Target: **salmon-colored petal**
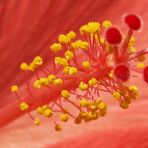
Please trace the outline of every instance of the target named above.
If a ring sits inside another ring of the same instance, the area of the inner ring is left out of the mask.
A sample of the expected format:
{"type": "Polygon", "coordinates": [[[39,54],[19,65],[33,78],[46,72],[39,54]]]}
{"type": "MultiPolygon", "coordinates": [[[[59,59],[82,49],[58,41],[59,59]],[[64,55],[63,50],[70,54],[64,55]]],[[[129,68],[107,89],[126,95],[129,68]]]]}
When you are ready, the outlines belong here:
{"type": "MultiPolygon", "coordinates": [[[[23,74],[21,74],[18,67],[22,61],[31,61],[35,55],[42,55],[46,62],[50,61],[50,51],[48,54],[48,46],[55,41],[57,36],[59,33],[68,31],[72,29],[77,30],[83,24],[91,20],[95,21],[99,20],[110,19],[116,24],[120,25],[121,29],[123,23],[118,21],[124,13],[137,13],[141,15],[144,20],[145,26],[140,34],[137,35],[137,47],[142,49],[146,47],[147,23],[148,12],[146,14],[146,6],[147,2],[143,0],[139,2],[139,0],[126,2],[122,0],[118,1],[109,1],[107,0],[98,2],[89,0],[87,1],[76,1],[72,0],[52,1],[37,0],[36,3],[28,0],[17,1],[13,1],[1,1],[0,6],[2,23],[1,24],[1,28],[0,49],[3,54],[2,55],[0,61],[2,65],[0,72],[3,73],[3,77],[0,81],[2,87],[0,97],[4,99],[0,103],[1,110],[0,111],[0,125],[4,125],[22,115],[17,106],[17,101],[14,96],[8,95],[9,91],[9,86],[14,83],[22,84],[23,88],[24,79],[23,74]]],[[[46,144],[59,140],[56,138],[62,139],[63,135],[65,135],[65,140],[69,135],[74,136],[76,130],[82,134],[83,134],[86,126],[77,127],[73,128],[74,125],[70,122],[67,126],[67,131],[60,134],[49,133],[51,136],[52,140],[48,139],[48,133],[44,133],[48,128],[48,124],[44,127],[39,128],[39,131],[43,132],[42,134],[36,136],[35,128],[32,128],[30,120],[26,122],[27,118],[20,118],[22,119],[4,129],[0,136],[4,139],[2,143],[4,148],[8,146],[7,142],[12,142],[19,147],[29,142],[28,147],[42,147],[46,144]],[[28,134],[33,137],[30,142],[28,134]],[[33,139],[36,139],[41,142],[33,142],[33,139]],[[8,133],[12,136],[11,138],[7,137],[8,133]],[[26,128],[31,131],[24,130],[21,128],[26,128]],[[16,130],[18,134],[14,134],[16,130]],[[16,140],[20,139],[20,143],[16,140]],[[15,136],[16,138],[10,139],[15,136]]],[[[129,120],[135,113],[139,109],[137,105],[132,112],[128,111],[122,114],[121,111],[115,110],[115,117],[111,115],[105,119],[99,121],[94,124],[90,124],[85,132],[89,132],[93,128],[99,131],[99,136],[98,133],[88,135],[88,141],[91,140],[90,136],[94,137],[92,139],[94,144],[90,145],[93,147],[100,145],[105,142],[104,148],[111,139],[108,139],[101,138],[107,134],[109,134],[116,137],[118,132],[122,132],[121,127],[122,129],[125,121],[126,123],[127,130],[120,136],[124,138],[130,131],[133,133],[135,127],[131,130],[128,122],[132,123],[134,122],[137,126],[142,127],[142,130],[147,129],[147,126],[143,126],[139,121],[141,117],[146,115],[147,111],[145,109],[135,120],[129,120]],[[114,124],[118,124],[119,120],[123,121],[120,128],[115,129],[116,133],[109,132],[105,133],[105,128],[102,127],[105,122],[106,127],[113,128],[114,124]],[[102,129],[101,133],[97,128],[99,124],[102,129]],[[96,135],[97,135],[102,139],[98,142],[96,135]],[[128,114],[130,116],[121,118],[119,116],[124,116],[128,114]],[[109,123],[111,120],[115,120],[115,123],[109,123]]],[[[87,144],[86,140],[82,140],[79,136],[76,145],[78,148],[87,144]]],[[[142,88],[143,97],[147,98],[146,91],[147,84],[143,90],[142,88]]],[[[22,89],[22,96],[25,96],[25,92],[22,89]]],[[[66,144],[71,143],[73,141],[66,141],[66,144]]],[[[141,131],[137,131],[136,134],[140,133],[141,136],[141,131]]],[[[121,144],[122,138],[118,138],[121,144]]],[[[140,109],[147,106],[142,105],[140,109]]],[[[144,84],[139,80],[140,85],[144,84]]],[[[65,143],[61,144],[64,148],[65,143]]],[[[37,95],[41,97],[42,93],[37,95]]],[[[134,146],[131,141],[129,143],[134,146]]],[[[136,135],[135,133],[135,137],[131,140],[135,139],[136,135]]],[[[143,103],[147,105],[147,102],[143,103]]]]}

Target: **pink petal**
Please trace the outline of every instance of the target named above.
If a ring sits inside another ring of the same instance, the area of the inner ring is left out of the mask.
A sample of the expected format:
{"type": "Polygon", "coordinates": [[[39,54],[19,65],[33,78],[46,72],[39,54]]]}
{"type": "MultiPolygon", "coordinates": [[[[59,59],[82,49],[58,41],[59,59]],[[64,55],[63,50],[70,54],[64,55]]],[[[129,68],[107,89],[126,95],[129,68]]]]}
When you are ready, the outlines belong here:
{"type": "MultiPolygon", "coordinates": [[[[107,0],[98,2],[98,1],[87,0],[79,1],[69,0],[53,1],[36,0],[35,3],[29,0],[15,1],[12,0],[8,1],[1,1],[0,4],[1,17],[0,15],[1,25],[0,49],[2,54],[0,61],[1,65],[0,71],[3,75],[2,79],[0,80],[1,90],[0,98],[2,98],[0,104],[1,109],[0,112],[0,126],[7,124],[21,115],[20,111],[17,108],[17,100],[9,92],[9,86],[14,83],[23,84],[24,80],[23,76],[19,70],[19,64],[23,61],[29,61],[37,54],[44,56],[45,61],[49,61],[50,56],[48,52],[48,46],[55,41],[57,36],[59,33],[68,31],[72,29],[77,30],[83,24],[89,21],[94,20],[92,21],[98,20],[111,19],[115,24],[119,24],[122,28],[123,23],[118,21],[124,13],[137,13],[141,15],[144,20],[145,25],[142,32],[136,35],[137,37],[137,46],[142,49],[147,46],[147,33],[148,13],[146,12],[147,8],[147,1],[138,1],[138,0],[126,2],[124,0],[116,1],[111,1],[107,0]]],[[[144,100],[148,97],[146,92],[147,84],[145,87],[141,88],[143,100],[132,105],[131,109],[124,111],[124,112],[116,108],[112,111],[109,114],[106,118],[91,124],[79,127],[75,127],[72,123],[65,125],[65,131],[59,134],[48,132],[47,131],[49,127],[48,123],[41,128],[33,127],[31,121],[25,117],[21,118],[10,125],[2,129],[0,135],[2,142],[0,143],[2,147],[8,147],[8,144],[12,145],[12,143],[17,147],[19,147],[28,144],[28,147],[42,147],[47,144],[60,141],[69,137],[75,137],[76,130],[78,134],[75,139],[65,141],[61,144],[61,147],[71,146],[71,143],[75,143],[76,148],[88,145],[88,141],[93,141],[91,147],[95,147],[104,144],[104,147],[113,146],[115,147],[123,145],[133,147],[138,145],[142,147],[147,146],[146,139],[148,138],[146,130],[148,129],[146,116],[148,111],[147,106],[148,102],[144,100]],[[114,137],[118,144],[114,143],[109,137],[114,137]],[[90,130],[97,130],[94,133],[90,130]],[[123,144],[123,139],[127,140],[123,144]],[[140,128],[138,131],[136,127],[140,128]],[[126,138],[128,134],[129,139],[126,138]],[[106,132],[107,128],[109,132],[106,132]],[[83,134],[87,133],[87,135],[83,135],[83,134]],[[83,138],[86,136],[86,139],[83,138]]],[[[140,86],[144,85],[140,80],[136,80],[140,86]]],[[[23,91],[21,95],[25,95],[23,91]]]]}

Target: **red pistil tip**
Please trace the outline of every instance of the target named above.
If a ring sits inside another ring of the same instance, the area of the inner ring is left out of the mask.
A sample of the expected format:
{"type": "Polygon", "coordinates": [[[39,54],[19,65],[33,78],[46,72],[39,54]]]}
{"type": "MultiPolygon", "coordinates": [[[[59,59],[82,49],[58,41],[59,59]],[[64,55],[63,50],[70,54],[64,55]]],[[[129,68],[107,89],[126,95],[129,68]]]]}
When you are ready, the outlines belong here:
{"type": "Polygon", "coordinates": [[[121,42],[122,38],[120,31],[116,28],[114,27],[112,27],[108,29],[106,33],[106,37],[107,41],[111,44],[119,44],[121,42]]]}
{"type": "Polygon", "coordinates": [[[147,65],[144,69],[143,74],[144,79],[147,84],[148,82],[148,67],[147,65]]]}
{"type": "Polygon", "coordinates": [[[127,81],[128,80],[130,76],[130,72],[129,68],[125,65],[119,65],[115,68],[114,72],[116,77],[121,80],[123,81],[127,81]]]}
{"type": "Polygon", "coordinates": [[[141,27],[141,21],[139,17],[136,15],[130,14],[125,17],[125,22],[126,22],[130,29],[135,30],[139,30],[141,27]]]}

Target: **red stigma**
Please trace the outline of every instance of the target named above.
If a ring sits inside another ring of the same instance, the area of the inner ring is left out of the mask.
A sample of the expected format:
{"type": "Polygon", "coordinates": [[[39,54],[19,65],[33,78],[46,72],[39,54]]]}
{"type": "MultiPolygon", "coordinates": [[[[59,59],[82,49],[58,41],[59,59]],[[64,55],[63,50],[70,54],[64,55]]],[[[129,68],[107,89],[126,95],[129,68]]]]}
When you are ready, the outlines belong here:
{"type": "Polygon", "coordinates": [[[145,82],[148,83],[148,67],[147,65],[144,69],[143,74],[145,82]]]}
{"type": "Polygon", "coordinates": [[[122,38],[121,35],[121,34],[117,28],[113,27],[112,27],[108,29],[106,33],[106,37],[107,41],[111,44],[119,44],[120,43],[122,38]]]}
{"type": "Polygon", "coordinates": [[[138,16],[131,14],[129,16],[128,14],[125,18],[125,21],[129,27],[130,29],[135,30],[139,30],[141,27],[141,22],[138,16]]]}
{"type": "Polygon", "coordinates": [[[119,65],[115,68],[114,73],[117,78],[122,80],[123,81],[127,81],[128,80],[130,76],[130,72],[129,68],[125,65],[119,65]]]}

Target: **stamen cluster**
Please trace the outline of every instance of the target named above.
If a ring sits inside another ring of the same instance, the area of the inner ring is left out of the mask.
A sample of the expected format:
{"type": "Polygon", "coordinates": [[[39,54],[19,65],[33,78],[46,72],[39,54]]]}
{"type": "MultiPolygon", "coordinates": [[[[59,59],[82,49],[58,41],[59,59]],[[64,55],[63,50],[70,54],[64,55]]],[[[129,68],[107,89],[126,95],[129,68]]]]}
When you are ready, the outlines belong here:
{"type": "Polygon", "coordinates": [[[41,92],[45,88],[52,93],[53,98],[49,98],[48,104],[43,102],[36,107],[36,115],[41,117],[35,117],[31,114],[32,106],[31,101],[26,102],[18,95],[19,87],[16,85],[11,86],[11,92],[15,93],[19,102],[18,106],[22,112],[27,112],[36,125],[41,125],[41,118],[50,118],[55,125],[55,131],[61,131],[62,127],[61,122],[68,122],[70,117],[74,119],[74,123],[78,124],[90,121],[95,120],[106,115],[107,111],[107,103],[104,102],[101,96],[102,92],[110,94],[113,100],[117,102],[122,109],[127,109],[132,102],[134,100],[138,98],[138,87],[135,85],[128,86],[126,82],[132,77],[132,70],[143,74],[145,82],[148,82],[148,67],[144,65],[145,56],[148,52],[147,50],[137,50],[134,46],[135,39],[132,31],[140,29],[141,25],[139,17],[135,15],[126,15],[125,21],[129,28],[127,35],[122,34],[116,26],[115,28],[110,20],[106,20],[101,23],[97,22],[90,22],[87,24],[80,27],[80,37],[73,31],[71,31],[66,34],[60,34],[58,37],[58,41],[50,46],[51,53],[53,54],[53,58],[52,65],[44,65],[42,57],[38,56],[35,57],[32,63],[26,64],[25,62],[20,65],[21,70],[25,73],[33,72],[36,78],[33,83],[26,84],[41,92]],[[37,68],[43,72],[45,76],[40,76],[36,70],[37,68]],[[59,122],[53,118],[55,114],[59,115],[59,122]],[[48,70],[47,66],[52,66],[52,73],[48,70]],[[66,106],[67,102],[71,106],[70,109],[66,106]],[[57,53],[64,51],[60,55],[57,53]],[[104,37],[103,31],[106,33],[104,37]]]}

